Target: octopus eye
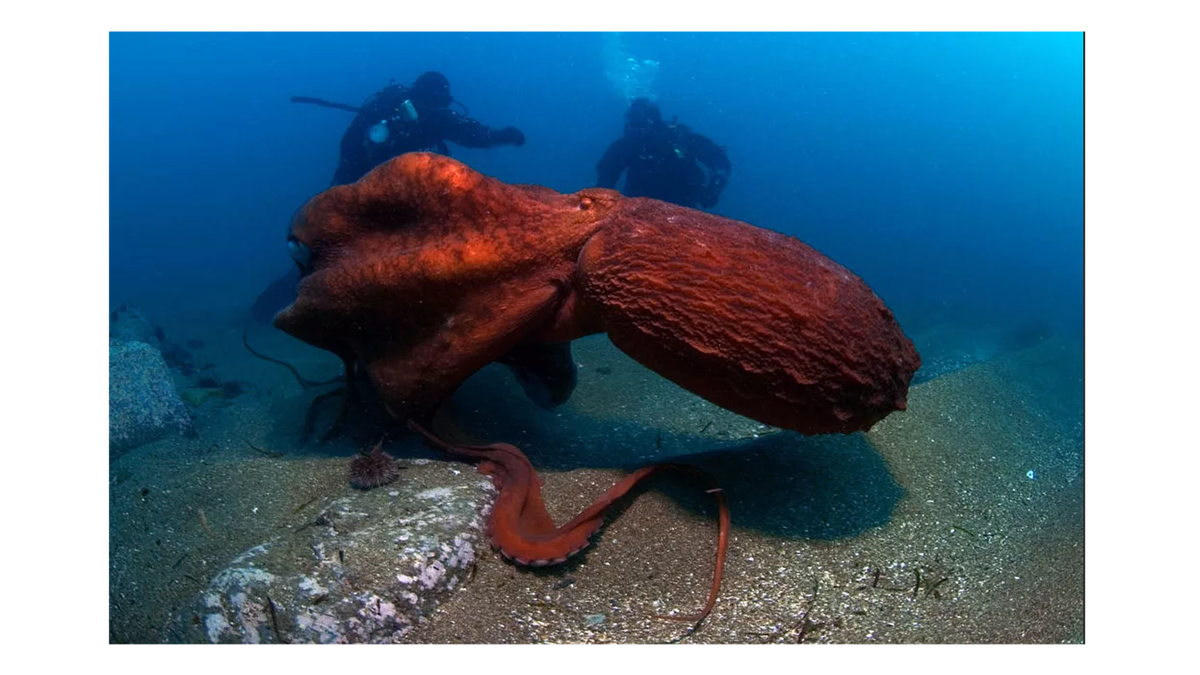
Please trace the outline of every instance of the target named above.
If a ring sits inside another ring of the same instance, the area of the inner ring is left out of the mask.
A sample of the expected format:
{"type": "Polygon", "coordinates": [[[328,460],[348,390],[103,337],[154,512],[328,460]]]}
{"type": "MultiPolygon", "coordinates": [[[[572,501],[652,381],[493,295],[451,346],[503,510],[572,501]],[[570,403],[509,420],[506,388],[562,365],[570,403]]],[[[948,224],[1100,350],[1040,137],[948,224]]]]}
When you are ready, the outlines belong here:
{"type": "Polygon", "coordinates": [[[593,200],[588,197],[584,197],[580,199],[578,207],[579,210],[584,211],[590,210],[593,206],[593,200]]]}
{"type": "Polygon", "coordinates": [[[297,264],[301,267],[302,271],[309,271],[311,268],[311,250],[305,245],[293,236],[289,236],[287,243],[290,255],[297,264]]]}

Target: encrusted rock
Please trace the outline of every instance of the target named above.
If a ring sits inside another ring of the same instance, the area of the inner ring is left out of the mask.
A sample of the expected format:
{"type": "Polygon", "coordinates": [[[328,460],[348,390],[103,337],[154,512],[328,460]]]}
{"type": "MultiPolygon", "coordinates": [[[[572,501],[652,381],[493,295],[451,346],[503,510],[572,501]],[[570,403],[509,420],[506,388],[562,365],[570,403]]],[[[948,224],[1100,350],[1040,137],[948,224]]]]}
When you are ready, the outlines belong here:
{"type": "Polygon", "coordinates": [[[279,537],[245,552],[212,578],[207,588],[171,618],[164,633],[168,642],[219,643],[397,643],[468,576],[480,546],[487,546],[483,533],[484,518],[493,503],[494,491],[489,481],[470,470],[446,473],[436,488],[403,479],[390,488],[348,494],[330,503],[305,530],[279,537]]]}
{"type": "Polygon", "coordinates": [[[188,433],[193,432],[193,424],[185,406],[175,389],[171,374],[160,352],[144,342],[110,339],[110,460],[140,445],[160,439],[173,432],[188,433]]]}

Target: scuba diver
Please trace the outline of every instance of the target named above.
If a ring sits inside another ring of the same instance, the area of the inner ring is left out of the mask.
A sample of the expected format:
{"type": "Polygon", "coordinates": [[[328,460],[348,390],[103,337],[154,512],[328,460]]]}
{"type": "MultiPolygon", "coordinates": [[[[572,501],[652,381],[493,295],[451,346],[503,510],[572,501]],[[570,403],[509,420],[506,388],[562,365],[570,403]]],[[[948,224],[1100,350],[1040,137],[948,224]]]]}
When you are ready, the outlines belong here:
{"type": "Polygon", "coordinates": [[[692,131],[682,124],[664,122],[659,107],[649,99],[638,98],[633,100],[625,116],[625,135],[612,143],[597,165],[597,187],[615,189],[622,172],[627,172],[622,194],[631,197],[648,197],[688,207],[714,207],[729,178],[731,165],[725,150],[706,137],[692,131]]]}
{"type": "MultiPolygon", "coordinates": [[[[447,78],[439,72],[431,71],[420,75],[410,87],[392,83],[367,99],[343,136],[340,148],[340,160],[331,184],[340,185],[356,181],[376,166],[403,153],[423,150],[450,155],[446,140],[469,148],[488,148],[500,145],[522,146],[526,140],[524,134],[514,126],[494,129],[449,108],[453,100],[447,78]]],[[[306,98],[293,98],[293,102],[305,102],[326,105],[323,101],[306,98]]],[[[354,110],[350,107],[334,104],[329,106],[354,110]]]]}

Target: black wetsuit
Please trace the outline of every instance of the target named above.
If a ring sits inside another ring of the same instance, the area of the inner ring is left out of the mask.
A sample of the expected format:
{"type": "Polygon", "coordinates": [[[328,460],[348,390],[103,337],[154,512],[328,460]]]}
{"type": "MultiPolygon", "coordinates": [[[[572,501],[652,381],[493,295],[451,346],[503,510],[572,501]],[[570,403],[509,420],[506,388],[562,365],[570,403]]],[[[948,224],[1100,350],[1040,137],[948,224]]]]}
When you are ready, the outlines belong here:
{"type": "Polygon", "coordinates": [[[343,136],[340,148],[340,160],[333,179],[334,186],[356,181],[376,166],[403,153],[418,151],[431,151],[450,155],[446,140],[468,148],[486,148],[504,144],[521,145],[524,141],[524,134],[512,127],[493,129],[477,121],[448,108],[425,108],[413,101],[418,117],[413,121],[406,120],[402,112],[404,102],[411,100],[409,88],[398,85],[391,85],[367,100],[343,136]],[[386,140],[379,142],[371,140],[371,128],[382,123],[386,129],[386,140]]]}
{"type": "Polygon", "coordinates": [[[691,131],[685,125],[673,124],[643,139],[624,136],[611,144],[597,166],[597,186],[615,189],[622,172],[627,172],[622,194],[632,197],[649,197],[689,207],[701,206],[707,208],[715,206],[731,170],[731,165],[725,150],[706,137],[691,131]]]}

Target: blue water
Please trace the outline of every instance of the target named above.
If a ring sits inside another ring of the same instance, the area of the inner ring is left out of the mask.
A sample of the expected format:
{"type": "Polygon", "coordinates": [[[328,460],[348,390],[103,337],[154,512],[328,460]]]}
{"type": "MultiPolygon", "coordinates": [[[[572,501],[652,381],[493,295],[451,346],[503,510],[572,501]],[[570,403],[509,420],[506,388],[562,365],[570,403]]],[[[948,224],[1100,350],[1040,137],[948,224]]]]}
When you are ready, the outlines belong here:
{"type": "Polygon", "coordinates": [[[1081,334],[1083,239],[1083,37],[1078,34],[113,34],[111,43],[111,302],[134,302],[149,314],[215,293],[252,300],[260,288],[289,266],[282,239],[292,211],[329,184],[350,113],[288,102],[293,94],[357,104],[390,80],[407,83],[426,70],[441,70],[472,116],[493,127],[516,125],[527,134],[527,145],[483,150],[453,149],[455,157],[507,182],[538,183],[569,192],[594,184],[596,160],[620,131],[629,93],[651,93],[665,113],[728,148],[733,175],[715,212],[799,237],[863,277],[896,311],[906,328],[957,320],[1001,329],[1031,321],[1051,324],[1057,333],[1081,334]],[[629,73],[627,57],[654,67],[629,73]]]}

